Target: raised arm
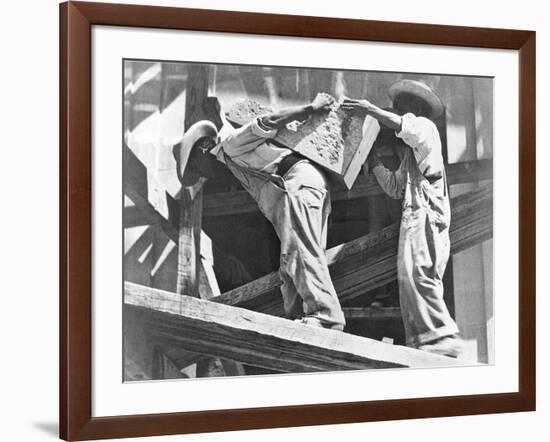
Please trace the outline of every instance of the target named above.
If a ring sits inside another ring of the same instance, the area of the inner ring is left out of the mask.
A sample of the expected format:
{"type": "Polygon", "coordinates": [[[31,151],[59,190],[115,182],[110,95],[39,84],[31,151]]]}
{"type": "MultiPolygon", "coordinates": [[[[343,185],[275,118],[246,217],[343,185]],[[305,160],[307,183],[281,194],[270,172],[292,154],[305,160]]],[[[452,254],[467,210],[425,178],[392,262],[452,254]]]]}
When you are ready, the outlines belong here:
{"type": "Polygon", "coordinates": [[[318,94],[312,102],[306,105],[288,107],[264,116],[259,119],[260,123],[266,126],[266,128],[276,129],[284,127],[287,124],[293,121],[306,119],[310,114],[327,109],[334,103],[334,99],[330,96],[326,94],[318,94]]]}
{"type": "Polygon", "coordinates": [[[429,119],[422,116],[417,116],[410,112],[406,113],[401,116],[393,112],[382,109],[366,100],[345,99],[342,108],[348,111],[368,114],[375,118],[382,124],[394,130],[397,137],[402,139],[412,150],[416,161],[424,174],[426,166],[425,161],[432,152],[434,152],[441,157],[441,140],[436,125],[429,119]]]}
{"type": "Polygon", "coordinates": [[[268,139],[275,137],[278,129],[295,120],[303,120],[313,113],[329,108],[335,99],[325,94],[318,94],[316,98],[308,105],[290,107],[256,118],[248,124],[240,128],[230,135],[222,142],[223,150],[231,157],[235,157],[254,150],[268,139]]]}
{"type": "Polygon", "coordinates": [[[341,107],[343,110],[366,114],[371,116],[378,120],[383,125],[396,131],[401,131],[402,117],[396,113],[382,109],[365,99],[360,100],[345,98],[341,107]]]}

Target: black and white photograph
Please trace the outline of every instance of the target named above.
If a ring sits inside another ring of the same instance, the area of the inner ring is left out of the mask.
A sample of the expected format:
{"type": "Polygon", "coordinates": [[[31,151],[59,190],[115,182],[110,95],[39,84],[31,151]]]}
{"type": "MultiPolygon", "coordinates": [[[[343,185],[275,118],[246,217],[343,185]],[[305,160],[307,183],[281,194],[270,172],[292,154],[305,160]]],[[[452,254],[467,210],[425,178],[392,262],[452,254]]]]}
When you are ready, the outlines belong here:
{"type": "Polygon", "coordinates": [[[550,97],[550,32],[543,2],[528,0],[512,8],[475,0],[446,4],[434,0],[378,2],[300,0],[32,0],[4,3],[3,42],[3,218],[2,398],[5,411],[0,432],[1,441],[149,440],[153,442],[427,441],[435,435],[449,442],[545,440],[550,420],[550,362],[549,280],[545,271],[550,261],[550,199],[545,190],[545,167],[550,161],[550,132],[544,129],[550,114],[543,97],[550,97]]]}
{"type": "Polygon", "coordinates": [[[122,65],[122,152],[114,150],[112,155],[122,155],[123,245],[123,270],[121,301],[126,305],[123,316],[123,382],[385,369],[423,369],[494,364],[495,358],[493,271],[493,78],[432,73],[340,70],[302,67],[207,63],[188,61],[124,59],[122,65]]]}

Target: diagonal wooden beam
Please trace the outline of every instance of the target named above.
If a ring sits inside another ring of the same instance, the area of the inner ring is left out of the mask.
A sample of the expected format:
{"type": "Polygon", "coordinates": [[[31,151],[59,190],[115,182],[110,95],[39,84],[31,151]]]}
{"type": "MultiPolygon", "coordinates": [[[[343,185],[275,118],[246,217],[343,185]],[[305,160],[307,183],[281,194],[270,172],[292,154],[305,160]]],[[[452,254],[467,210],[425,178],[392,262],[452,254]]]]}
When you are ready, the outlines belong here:
{"type": "Polygon", "coordinates": [[[401,311],[399,307],[348,307],[343,309],[344,315],[347,320],[361,320],[376,321],[394,319],[401,319],[401,311]]]}
{"type": "MultiPolygon", "coordinates": [[[[124,167],[124,192],[132,201],[145,218],[149,220],[151,224],[158,224],[171,240],[177,244],[178,240],[179,210],[179,202],[171,196],[152,174],[148,172],[147,167],[142,163],[131,149],[125,143],[123,153],[124,167]]],[[[126,226],[127,211],[125,211],[123,220],[126,226]]]]}
{"type": "MultiPolygon", "coordinates": [[[[399,222],[381,230],[327,250],[327,257],[333,282],[341,302],[347,301],[395,280],[397,275],[397,252],[399,229],[399,222]]],[[[451,253],[455,254],[492,237],[492,185],[485,185],[476,190],[451,199],[452,217],[450,232],[451,242],[451,253]]],[[[273,272],[240,287],[213,298],[212,301],[276,315],[282,315],[282,299],[279,291],[280,281],[278,272],[273,272]]]]}
{"type": "MultiPolygon", "coordinates": [[[[125,207],[123,221],[124,227],[134,227],[138,225],[145,225],[158,224],[169,238],[178,245],[179,234],[180,204],[153,175],[148,172],[146,167],[128,146],[124,144],[124,192],[132,201],[136,205],[125,207]]],[[[201,231],[201,242],[206,241],[211,244],[211,240],[201,231]]],[[[209,252],[201,249],[201,254],[209,252]]],[[[204,180],[200,180],[203,185],[204,180]]]]}
{"type": "Polygon", "coordinates": [[[134,205],[124,206],[123,219],[123,224],[124,228],[130,228],[140,226],[147,226],[151,225],[155,223],[152,218],[147,216],[138,206],[134,205]]]}
{"type": "Polygon", "coordinates": [[[404,367],[460,366],[460,361],[401,346],[391,345],[367,338],[308,326],[272,316],[142,286],[125,282],[125,311],[128,316],[138,312],[145,321],[144,326],[153,339],[180,346],[191,351],[204,353],[282,372],[307,372],[404,367]]]}
{"type": "MultiPolygon", "coordinates": [[[[211,217],[233,215],[256,212],[258,209],[257,205],[250,195],[244,189],[240,191],[217,193],[206,195],[203,202],[203,217],[211,217]]],[[[485,159],[451,164],[447,168],[447,177],[449,185],[483,181],[492,179],[492,159],[485,159]]],[[[360,175],[357,179],[352,189],[348,190],[342,188],[333,190],[331,197],[332,201],[335,202],[364,198],[369,196],[382,195],[383,193],[374,176],[370,175],[368,176],[360,175]]]]}

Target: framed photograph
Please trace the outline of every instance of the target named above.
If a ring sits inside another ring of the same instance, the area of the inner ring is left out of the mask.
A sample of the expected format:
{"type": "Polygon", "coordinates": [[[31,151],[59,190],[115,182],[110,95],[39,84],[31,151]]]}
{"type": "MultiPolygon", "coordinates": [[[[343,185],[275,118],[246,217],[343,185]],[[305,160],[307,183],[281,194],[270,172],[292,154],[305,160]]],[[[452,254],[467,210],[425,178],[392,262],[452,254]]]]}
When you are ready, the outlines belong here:
{"type": "Polygon", "coordinates": [[[524,411],[535,410],[535,32],[131,5],[70,2],[60,5],[60,437],[68,441],[524,411]]]}

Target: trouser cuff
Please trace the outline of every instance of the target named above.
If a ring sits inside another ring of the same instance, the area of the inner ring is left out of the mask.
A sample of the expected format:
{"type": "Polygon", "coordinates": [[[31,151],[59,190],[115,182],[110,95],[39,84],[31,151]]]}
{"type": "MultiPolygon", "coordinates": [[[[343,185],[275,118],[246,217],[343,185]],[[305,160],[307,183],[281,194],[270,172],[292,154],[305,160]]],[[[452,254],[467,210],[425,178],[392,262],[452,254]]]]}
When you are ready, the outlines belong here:
{"type": "Polygon", "coordinates": [[[447,336],[451,336],[460,333],[457,326],[455,323],[443,326],[434,330],[430,330],[426,332],[413,336],[412,336],[407,339],[407,346],[412,347],[416,347],[447,336]]]}

